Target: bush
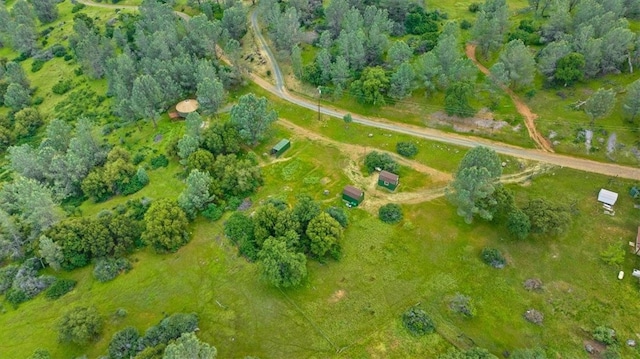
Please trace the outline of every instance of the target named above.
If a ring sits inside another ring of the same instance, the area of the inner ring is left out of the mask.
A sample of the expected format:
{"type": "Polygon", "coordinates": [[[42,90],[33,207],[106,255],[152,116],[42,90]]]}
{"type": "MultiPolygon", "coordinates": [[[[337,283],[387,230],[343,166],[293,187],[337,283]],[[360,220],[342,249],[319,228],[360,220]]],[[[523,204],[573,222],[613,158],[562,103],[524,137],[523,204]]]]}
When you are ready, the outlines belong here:
{"type": "Polygon", "coordinates": [[[73,13],[75,13],[85,8],[85,5],[80,3],[78,3],[74,5],[71,11],[73,13]]]}
{"type": "Polygon", "coordinates": [[[31,72],[33,72],[34,73],[39,71],[43,67],[46,62],[45,60],[39,59],[34,59],[33,63],[32,61],[31,72]]]}
{"type": "Polygon", "coordinates": [[[95,307],[76,307],[65,313],[59,320],[57,324],[59,339],[62,342],[71,342],[82,345],[87,343],[92,340],[96,339],[102,331],[103,321],[95,307]]]}
{"type": "Polygon", "coordinates": [[[368,172],[371,173],[375,171],[378,168],[394,173],[398,173],[399,166],[393,158],[389,154],[385,153],[381,153],[374,151],[370,153],[365,157],[364,164],[368,172]]]}
{"type": "Polygon", "coordinates": [[[611,345],[617,342],[614,329],[604,326],[599,326],[594,329],[593,335],[593,339],[606,345],[611,345]]]}
{"type": "Polygon", "coordinates": [[[204,217],[212,221],[216,221],[221,218],[224,212],[224,210],[214,204],[209,204],[201,213],[204,217]]]}
{"type": "Polygon", "coordinates": [[[106,282],[115,279],[120,273],[129,271],[132,267],[130,262],[124,258],[105,258],[97,260],[93,274],[96,279],[101,282],[106,282]]]}
{"type": "Polygon", "coordinates": [[[468,6],[468,10],[473,13],[475,13],[481,10],[481,4],[479,3],[473,3],[468,6]]]}
{"type": "Polygon", "coordinates": [[[464,295],[459,293],[458,292],[450,302],[449,306],[453,312],[459,313],[466,317],[471,318],[476,315],[476,309],[472,302],[470,297],[464,295]]]}
{"type": "Polygon", "coordinates": [[[29,300],[30,299],[28,295],[23,291],[18,289],[12,288],[6,292],[5,299],[8,303],[12,304],[15,308],[20,304],[29,300]]]}
{"type": "Polygon", "coordinates": [[[8,265],[0,269],[0,295],[5,293],[9,289],[10,289],[13,283],[15,277],[19,269],[18,265],[8,265]]]}
{"type": "Polygon", "coordinates": [[[150,160],[150,164],[152,169],[156,169],[162,167],[167,167],[169,162],[166,156],[162,154],[160,155],[155,157],[150,160]]]}
{"type": "Polygon", "coordinates": [[[108,351],[110,359],[126,359],[135,357],[138,351],[138,343],[140,336],[136,328],[132,327],[128,327],[115,333],[109,344],[108,351]]]}
{"type": "Polygon", "coordinates": [[[390,203],[380,207],[379,212],[379,219],[386,223],[393,224],[397,223],[401,221],[403,217],[402,208],[398,204],[390,203]]]}
{"type": "Polygon", "coordinates": [[[418,153],[418,149],[416,145],[414,143],[410,142],[398,142],[396,146],[396,151],[401,155],[408,158],[412,158],[418,153]]]}
{"type": "Polygon", "coordinates": [[[69,91],[72,87],[72,83],[71,80],[65,80],[63,81],[61,80],[52,87],[52,92],[55,94],[60,95],[64,94],[69,91]]]}
{"type": "Polygon", "coordinates": [[[326,212],[333,218],[345,229],[348,225],[348,218],[347,214],[342,207],[330,207],[326,209],[326,212]]]}
{"type": "Polygon", "coordinates": [[[58,279],[46,290],[45,294],[46,298],[51,299],[56,299],[71,291],[75,286],[77,282],[75,280],[67,279],[58,279]]]}
{"type": "Polygon", "coordinates": [[[412,334],[420,336],[432,333],[435,331],[435,325],[431,319],[428,316],[425,311],[421,309],[416,307],[412,307],[405,312],[402,317],[403,323],[404,325],[412,334]]]}
{"type": "Polygon", "coordinates": [[[473,25],[469,20],[465,19],[463,20],[462,20],[460,24],[460,28],[463,30],[467,30],[471,28],[473,25]]]}
{"type": "Polygon", "coordinates": [[[51,53],[56,57],[64,57],[67,53],[66,49],[63,45],[59,44],[54,44],[50,49],[51,53]]]}
{"type": "MultiPolygon", "coordinates": [[[[130,195],[137,192],[143,188],[148,182],[148,177],[142,177],[142,181],[139,176],[135,175],[129,180],[129,182],[123,185],[118,186],[118,192],[125,196],[130,195]],[[143,181],[146,179],[146,182],[143,181]]],[[[145,174],[146,176],[146,171],[145,174]]]]}
{"type": "Polygon", "coordinates": [[[73,59],[73,55],[71,54],[68,54],[64,55],[63,59],[66,61],[69,61],[73,59]]]}
{"type": "Polygon", "coordinates": [[[198,316],[194,313],[188,314],[180,313],[176,313],[162,320],[158,325],[150,327],[146,332],[141,342],[145,347],[155,347],[161,344],[166,344],[171,340],[179,338],[184,333],[194,332],[198,326],[198,316]]]}
{"type": "Polygon", "coordinates": [[[35,105],[39,105],[43,103],[44,99],[43,97],[37,96],[39,97],[35,97],[32,102],[34,106],[35,105]]]}
{"type": "Polygon", "coordinates": [[[484,262],[492,267],[500,269],[504,267],[506,263],[505,259],[499,250],[494,248],[485,247],[482,251],[481,255],[484,262]]]}

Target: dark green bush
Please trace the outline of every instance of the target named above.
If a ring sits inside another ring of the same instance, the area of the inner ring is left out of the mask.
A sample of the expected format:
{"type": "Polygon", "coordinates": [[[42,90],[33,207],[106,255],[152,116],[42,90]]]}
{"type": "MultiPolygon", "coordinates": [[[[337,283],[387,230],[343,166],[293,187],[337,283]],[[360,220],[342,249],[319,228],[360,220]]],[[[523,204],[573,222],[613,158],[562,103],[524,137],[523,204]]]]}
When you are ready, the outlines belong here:
{"type": "Polygon", "coordinates": [[[347,214],[342,207],[330,207],[326,209],[326,212],[333,218],[345,229],[348,225],[348,218],[347,214]]]}
{"type": "Polygon", "coordinates": [[[138,343],[140,336],[137,329],[133,327],[128,327],[115,333],[109,344],[108,351],[110,359],[126,359],[135,357],[138,351],[138,343]]]}
{"type": "Polygon", "coordinates": [[[65,61],[69,61],[73,59],[73,55],[71,54],[65,54],[63,58],[65,61]]]}
{"type": "Polygon", "coordinates": [[[468,10],[473,13],[475,13],[481,10],[481,4],[479,3],[473,3],[468,6],[468,10]]]}
{"type": "Polygon", "coordinates": [[[132,157],[132,164],[137,165],[144,161],[145,157],[146,157],[144,153],[138,152],[132,157]]]}
{"type": "Polygon", "coordinates": [[[127,184],[119,186],[118,185],[119,192],[123,195],[129,195],[137,192],[143,188],[145,187],[146,183],[144,183],[138,178],[139,177],[134,175],[127,184]]]}
{"type": "Polygon", "coordinates": [[[504,257],[498,249],[487,247],[485,247],[482,251],[481,255],[484,262],[489,265],[495,268],[499,268],[500,269],[505,267],[506,261],[504,257]]]}
{"type": "Polygon", "coordinates": [[[417,307],[412,307],[403,314],[402,319],[404,325],[412,334],[420,336],[432,333],[435,331],[435,325],[433,321],[428,316],[425,311],[417,307]]]}
{"type": "Polygon", "coordinates": [[[150,165],[152,169],[156,169],[162,167],[167,167],[169,162],[166,156],[162,154],[160,155],[155,157],[150,160],[150,165]]]}
{"type": "Polygon", "coordinates": [[[40,70],[44,65],[46,61],[45,61],[41,59],[34,59],[33,63],[32,61],[31,72],[35,72],[34,73],[40,70]]]}
{"type": "Polygon", "coordinates": [[[365,157],[364,164],[368,172],[371,173],[375,171],[378,168],[394,173],[398,173],[399,166],[393,158],[389,154],[385,153],[381,153],[375,151],[371,152],[365,157]]]}
{"type": "Polygon", "coordinates": [[[115,279],[120,273],[129,271],[132,267],[130,262],[124,258],[105,258],[97,261],[93,274],[96,279],[101,282],[106,282],[115,279]]]}
{"type": "Polygon", "coordinates": [[[61,80],[55,84],[52,88],[52,92],[55,94],[61,95],[66,93],[67,92],[72,88],[72,84],[71,80],[61,80]]]}
{"type": "Polygon", "coordinates": [[[74,5],[71,11],[73,13],[75,13],[81,10],[86,7],[84,4],[78,3],[74,5]]]}
{"type": "Polygon", "coordinates": [[[6,301],[14,306],[14,308],[18,306],[20,304],[29,300],[30,299],[28,295],[23,291],[18,289],[11,288],[6,292],[5,299],[6,301]]]}
{"type": "Polygon", "coordinates": [[[379,212],[379,219],[386,223],[393,224],[397,223],[402,220],[403,216],[402,209],[398,204],[390,203],[380,207],[379,212]]]}
{"type": "Polygon", "coordinates": [[[64,57],[67,53],[66,49],[63,45],[59,44],[56,44],[52,46],[50,50],[55,57],[64,57]]]}
{"type": "Polygon", "coordinates": [[[67,279],[58,279],[46,290],[45,295],[48,299],[56,299],[71,291],[75,286],[77,282],[75,280],[67,279]]]}
{"type": "Polygon", "coordinates": [[[215,221],[221,218],[224,212],[224,210],[214,204],[209,204],[205,210],[203,210],[201,214],[206,218],[212,221],[215,221]]]}
{"type": "Polygon", "coordinates": [[[83,75],[83,69],[80,67],[79,67],[74,70],[74,74],[77,76],[79,76],[83,75]]]}
{"type": "Polygon", "coordinates": [[[410,142],[398,142],[396,146],[396,151],[401,155],[408,158],[412,158],[418,153],[418,149],[416,145],[414,143],[410,142]]]}
{"type": "Polygon", "coordinates": [[[467,30],[471,28],[474,25],[471,22],[465,19],[463,20],[462,20],[460,24],[460,28],[463,30],[467,30]]]}
{"type": "Polygon", "coordinates": [[[35,105],[39,105],[43,103],[44,99],[43,97],[37,96],[39,97],[35,97],[32,102],[34,106],[35,105]]]}
{"type": "Polygon", "coordinates": [[[188,314],[180,313],[176,313],[164,319],[157,325],[149,328],[140,342],[146,347],[154,347],[161,344],[166,344],[171,340],[179,338],[183,333],[187,333],[195,331],[198,325],[198,316],[194,313],[188,314]]]}

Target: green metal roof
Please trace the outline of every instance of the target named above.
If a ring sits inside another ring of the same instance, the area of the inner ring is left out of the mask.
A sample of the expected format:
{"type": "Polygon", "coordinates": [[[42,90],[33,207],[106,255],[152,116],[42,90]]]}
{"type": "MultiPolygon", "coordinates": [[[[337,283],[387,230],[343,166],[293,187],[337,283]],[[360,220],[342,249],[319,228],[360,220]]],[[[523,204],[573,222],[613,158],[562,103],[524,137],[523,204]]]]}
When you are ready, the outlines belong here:
{"type": "Polygon", "coordinates": [[[273,150],[278,151],[282,150],[285,146],[286,146],[291,142],[287,139],[283,139],[279,142],[274,146],[273,145],[273,150]]]}

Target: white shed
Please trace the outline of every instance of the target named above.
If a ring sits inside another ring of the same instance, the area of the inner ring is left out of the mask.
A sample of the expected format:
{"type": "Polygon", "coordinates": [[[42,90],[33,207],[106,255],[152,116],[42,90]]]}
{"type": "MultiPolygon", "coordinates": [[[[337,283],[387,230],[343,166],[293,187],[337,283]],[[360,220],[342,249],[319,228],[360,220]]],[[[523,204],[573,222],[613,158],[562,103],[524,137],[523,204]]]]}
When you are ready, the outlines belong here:
{"type": "Polygon", "coordinates": [[[608,205],[613,206],[616,202],[619,194],[605,189],[601,189],[598,195],[598,201],[608,205]]]}

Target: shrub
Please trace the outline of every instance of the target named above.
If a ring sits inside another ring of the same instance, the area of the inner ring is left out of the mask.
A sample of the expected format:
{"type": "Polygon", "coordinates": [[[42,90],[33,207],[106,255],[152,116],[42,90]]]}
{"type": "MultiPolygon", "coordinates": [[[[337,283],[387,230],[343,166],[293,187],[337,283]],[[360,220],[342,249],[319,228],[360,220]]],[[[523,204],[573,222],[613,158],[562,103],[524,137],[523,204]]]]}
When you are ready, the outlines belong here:
{"type": "Polygon", "coordinates": [[[453,312],[459,313],[466,317],[471,318],[476,315],[476,309],[472,302],[470,297],[464,295],[459,293],[458,292],[450,302],[449,306],[453,312]]]}
{"type": "Polygon", "coordinates": [[[60,342],[71,342],[82,345],[87,343],[92,340],[97,338],[102,331],[103,321],[95,307],[77,307],[68,311],[59,319],[57,325],[60,342]]]}
{"type": "Polygon", "coordinates": [[[419,336],[432,333],[435,331],[435,325],[431,319],[428,316],[425,311],[417,307],[412,307],[403,314],[402,319],[404,326],[413,334],[419,336]]]}
{"type": "Polygon", "coordinates": [[[416,145],[414,143],[410,142],[398,142],[396,146],[396,151],[401,155],[408,158],[412,158],[418,153],[418,149],[416,145]]]}
{"type": "Polygon", "coordinates": [[[146,157],[144,153],[140,152],[136,152],[138,153],[135,153],[131,160],[134,165],[137,165],[143,162],[146,157]]]}
{"type": "Polygon", "coordinates": [[[45,60],[39,59],[34,59],[33,63],[32,61],[31,72],[35,72],[34,73],[38,71],[43,67],[46,62],[45,60]]]}
{"type": "Polygon", "coordinates": [[[75,13],[85,8],[85,5],[80,3],[76,3],[73,7],[71,11],[73,13],[75,13]]]}
{"type": "Polygon", "coordinates": [[[504,267],[506,263],[505,259],[499,250],[494,248],[485,247],[482,251],[481,255],[484,262],[492,267],[500,269],[504,267]]]}
{"type": "Polygon", "coordinates": [[[130,179],[128,183],[118,186],[118,192],[125,196],[130,195],[137,192],[143,188],[148,182],[148,177],[145,172],[142,178],[137,175],[135,175],[130,179]]]}
{"type": "Polygon", "coordinates": [[[12,285],[14,279],[19,269],[18,265],[8,265],[0,269],[0,295],[5,293],[12,285]]]}
{"type": "Polygon", "coordinates": [[[210,204],[205,208],[207,209],[203,210],[201,214],[206,218],[212,221],[215,221],[221,218],[224,212],[224,210],[214,204],[210,204]]]}
{"type": "Polygon", "coordinates": [[[473,13],[475,13],[481,10],[481,4],[479,3],[473,3],[468,6],[468,10],[473,13]]]}
{"type": "Polygon", "coordinates": [[[71,80],[61,80],[52,87],[52,92],[55,94],[60,95],[64,94],[70,90],[72,86],[72,84],[71,80]]]}
{"type": "Polygon", "coordinates": [[[460,28],[463,30],[467,30],[471,28],[473,25],[469,20],[465,19],[463,20],[462,20],[460,24],[460,28]]]}
{"type": "Polygon", "coordinates": [[[616,341],[615,331],[611,328],[604,326],[599,326],[594,329],[593,334],[593,339],[606,345],[610,345],[615,344],[617,340],[616,341]]]}
{"type": "Polygon", "coordinates": [[[326,209],[326,212],[333,218],[345,229],[348,225],[348,218],[347,214],[342,207],[330,207],[326,209]]]}
{"type": "Polygon", "coordinates": [[[75,280],[67,279],[57,279],[47,290],[44,295],[49,299],[56,299],[71,291],[75,286],[77,282],[75,280]]]}
{"type": "Polygon", "coordinates": [[[132,267],[130,262],[124,258],[105,258],[97,260],[93,274],[96,279],[101,282],[106,282],[115,279],[120,273],[129,271],[132,267]]]}
{"type": "Polygon", "coordinates": [[[398,173],[399,166],[393,158],[389,154],[385,153],[381,153],[374,151],[370,153],[365,157],[364,165],[370,174],[378,168],[394,173],[398,173]]]}
{"type": "Polygon", "coordinates": [[[63,59],[66,61],[69,61],[73,59],[73,55],[71,54],[68,54],[64,55],[63,59]]]}
{"type": "Polygon", "coordinates": [[[30,299],[27,294],[23,291],[18,289],[12,288],[6,292],[5,299],[6,301],[14,306],[14,308],[18,306],[20,304],[29,300],[30,299]]]}
{"type": "Polygon", "coordinates": [[[35,104],[36,106],[42,104],[44,100],[44,98],[40,96],[38,96],[34,98],[32,102],[34,106],[35,104]]]}
{"type": "Polygon", "coordinates": [[[169,162],[166,156],[162,154],[160,155],[155,157],[150,160],[150,164],[152,169],[156,169],[162,167],[167,167],[169,162]]]}
{"type": "Polygon", "coordinates": [[[123,318],[127,316],[128,314],[127,310],[123,308],[118,308],[114,313],[117,318],[123,318]]]}
{"type": "Polygon", "coordinates": [[[141,342],[145,347],[154,347],[160,344],[166,344],[171,340],[179,338],[183,333],[187,333],[195,331],[198,325],[198,316],[194,313],[189,314],[181,313],[176,313],[162,320],[158,325],[150,327],[146,332],[141,342]]]}
{"type": "Polygon", "coordinates": [[[398,204],[390,203],[380,207],[379,212],[379,216],[380,220],[386,223],[393,224],[397,223],[402,220],[403,216],[402,209],[398,204]]]}
{"type": "Polygon", "coordinates": [[[67,53],[66,49],[63,45],[59,44],[56,44],[52,46],[50,50],[52,54],[56,57],[64,57],[67,53]]]}
{"type": "Polygon", "coordinates": [[[110,359],[126,359],[135,357],[138,351],[138,343],[140,336],[136,328],[132,327],[128,327],[115,333],[109,344],[108,351],[110,359]]]}

